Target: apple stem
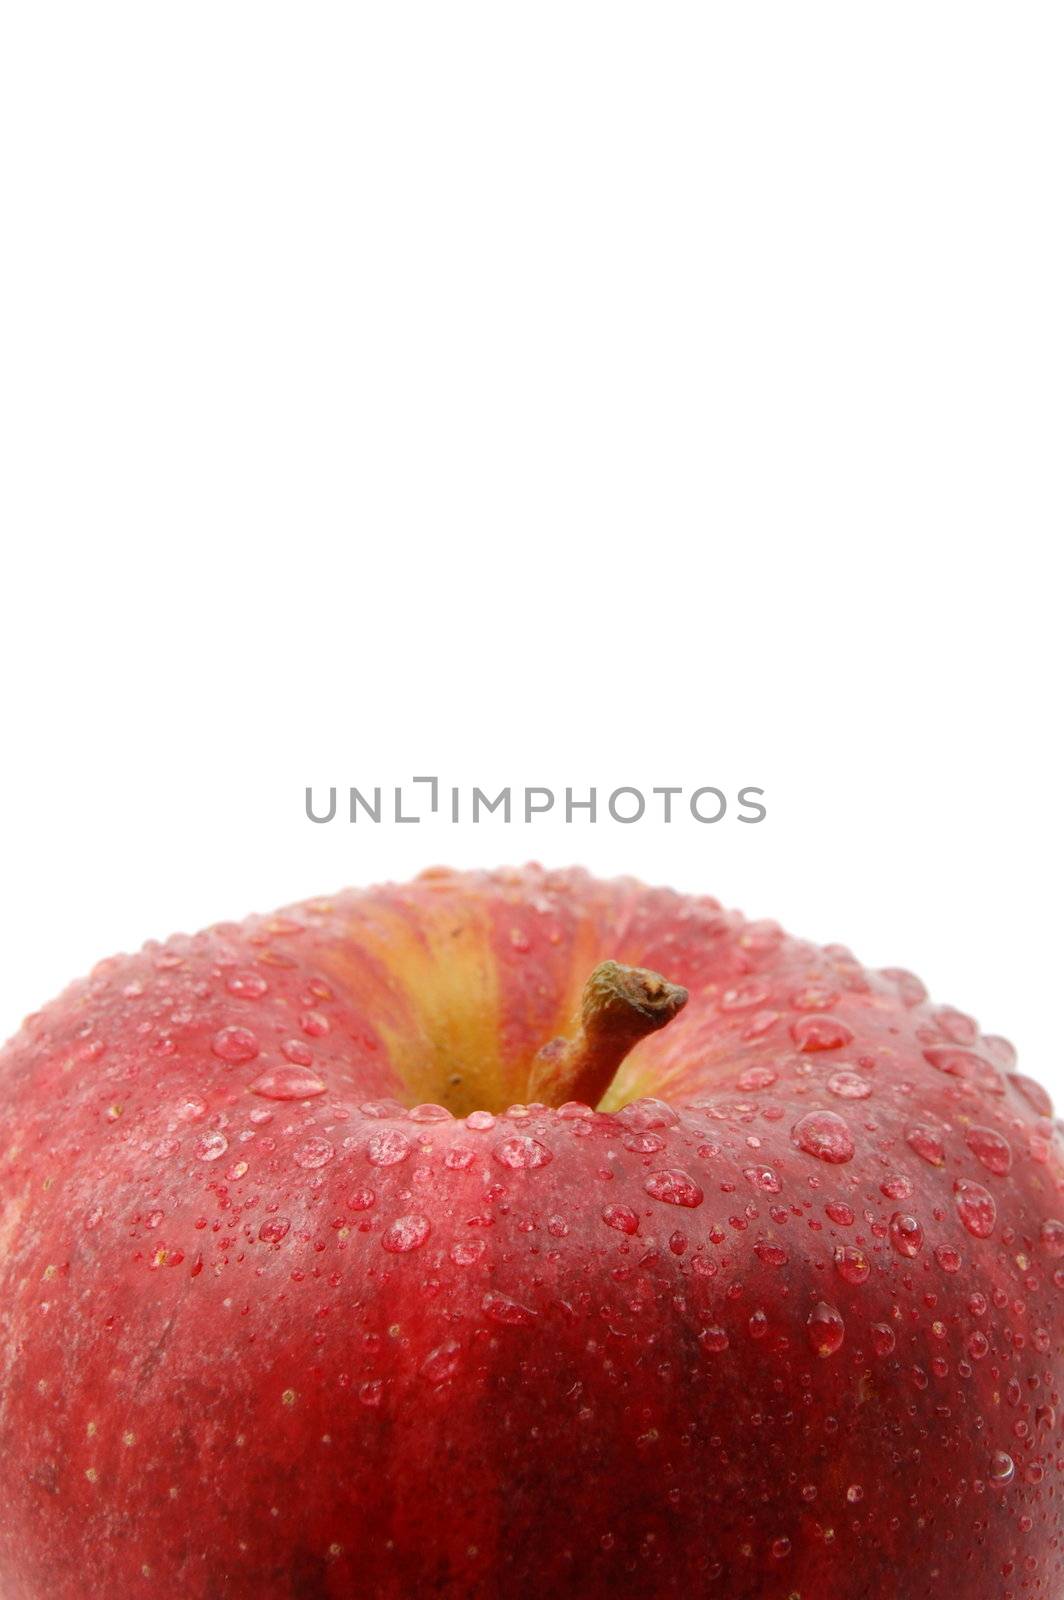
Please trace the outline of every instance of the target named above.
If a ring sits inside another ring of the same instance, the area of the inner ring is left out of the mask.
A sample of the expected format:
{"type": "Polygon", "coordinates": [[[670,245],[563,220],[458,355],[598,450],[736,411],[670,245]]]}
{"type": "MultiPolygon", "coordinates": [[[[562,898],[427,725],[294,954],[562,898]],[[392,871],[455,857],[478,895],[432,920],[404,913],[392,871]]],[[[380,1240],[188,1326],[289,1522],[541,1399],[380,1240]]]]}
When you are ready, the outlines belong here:
{"type": "Polygon", "coordinates": [[[572,1039],[558,1038],[543,1047],[533,1060],[529,1081],[528,1100],[555,1106],[577,1100],[593,1107],[601,1100],[624,1058],[638,1041],[666,1025],[687,1004],[688,991],[648,969],[632,967],[610,960],[597,965],[583,989],[578,1026],[572,1039]]]}

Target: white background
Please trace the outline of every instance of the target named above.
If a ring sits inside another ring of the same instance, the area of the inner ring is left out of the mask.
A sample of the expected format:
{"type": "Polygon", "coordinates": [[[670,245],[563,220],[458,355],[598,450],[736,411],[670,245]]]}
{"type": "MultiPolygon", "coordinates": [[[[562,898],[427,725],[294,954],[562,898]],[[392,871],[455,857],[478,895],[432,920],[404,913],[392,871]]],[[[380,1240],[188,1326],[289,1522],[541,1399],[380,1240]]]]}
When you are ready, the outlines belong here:
{"type": "Polygon", "coordinates": [[[0,1035],[98,957],[183,928],[437,863],[576,862],[698,890],[923,976],[934,992],[1017,1041],[1026,1070],[1060,1087],[1059,588],[1049,566],[1062,515],[1062,20],[1057,6],[853,5],[149,5],[9,7],[0,46],[3,511],[0,1035]],[[304,786],[388,784],[429,772],[460,785],[762,785],[770,812],[765,824],[311,826],[303,816],[304,786]]]}

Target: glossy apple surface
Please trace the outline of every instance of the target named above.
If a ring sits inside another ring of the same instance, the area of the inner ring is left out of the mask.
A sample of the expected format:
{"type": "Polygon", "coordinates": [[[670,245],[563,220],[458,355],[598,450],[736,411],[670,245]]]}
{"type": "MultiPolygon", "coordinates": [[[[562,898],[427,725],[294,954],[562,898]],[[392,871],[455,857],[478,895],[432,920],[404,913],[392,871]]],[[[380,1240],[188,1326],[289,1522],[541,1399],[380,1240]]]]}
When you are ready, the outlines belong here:
{"type": "Polygon", "coordinates": [[[407,886],[346,893],[107,961],[26,1024],[0,1057],[0,1592],[3,1600],[492,1600],[496,1597],[725,1597],[729,1600],[1053,1600],[1064,1592],[1060,1391],[1064,1384],[1064,1170],[1047,1095],[965,1013],[933,1005],[910,974],[866,971],[843,946],[818,947],[671,891],[534,869],[490,874],[429,873],[407,886]],[[587,979],[606,961],[650,970],[689,992],[686,1006],[616,1062],[575,1047],[587,979]],[[528,1103],[548,1083],[556,1100],[594,1078],[597,1105],[528,1103]]]}

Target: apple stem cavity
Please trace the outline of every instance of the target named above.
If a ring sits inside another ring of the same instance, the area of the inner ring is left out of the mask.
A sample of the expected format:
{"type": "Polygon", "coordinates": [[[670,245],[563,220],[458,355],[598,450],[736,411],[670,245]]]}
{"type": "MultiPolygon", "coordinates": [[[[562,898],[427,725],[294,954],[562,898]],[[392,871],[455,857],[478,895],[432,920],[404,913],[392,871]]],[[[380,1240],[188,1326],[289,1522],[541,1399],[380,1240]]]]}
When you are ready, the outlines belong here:
{"type": "Polygon", "coordinates": [[[688,991],[653,971],[608,960],[595,967],[582,992],[579,1021],[573,1039],[557,1038],[546,1045],[534,1056],[529,1079],[529,1099],[556,1107],[572,1100],[597,1107],[629,1051],[642,1039],[664,1027],[687,1004],[688,991]]]}

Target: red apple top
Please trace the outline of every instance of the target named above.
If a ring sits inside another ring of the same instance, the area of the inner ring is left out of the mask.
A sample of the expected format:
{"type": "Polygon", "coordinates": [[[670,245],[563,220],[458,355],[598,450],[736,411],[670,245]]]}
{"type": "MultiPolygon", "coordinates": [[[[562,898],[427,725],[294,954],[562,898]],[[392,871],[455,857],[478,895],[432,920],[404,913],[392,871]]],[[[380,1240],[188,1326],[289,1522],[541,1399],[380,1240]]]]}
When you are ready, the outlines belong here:
{"type": "Polygon", "coordinates": [[[843,946],[820,948],[722,910],[715,900],[532,868],[491,874],[427,873],[411,885],[347,893],[111,959],[28,1022],[0,1057],[0,1592],[6,1600],[228,1600],[726,1596],[731,1600],[990,1600],[1062,1594],[1064,1491],[1058,1410],[1064,1379],[1064,1170],[1047,1094],[964,1012],[931,1005],[911,974],[866,971],[843,946]]]}

